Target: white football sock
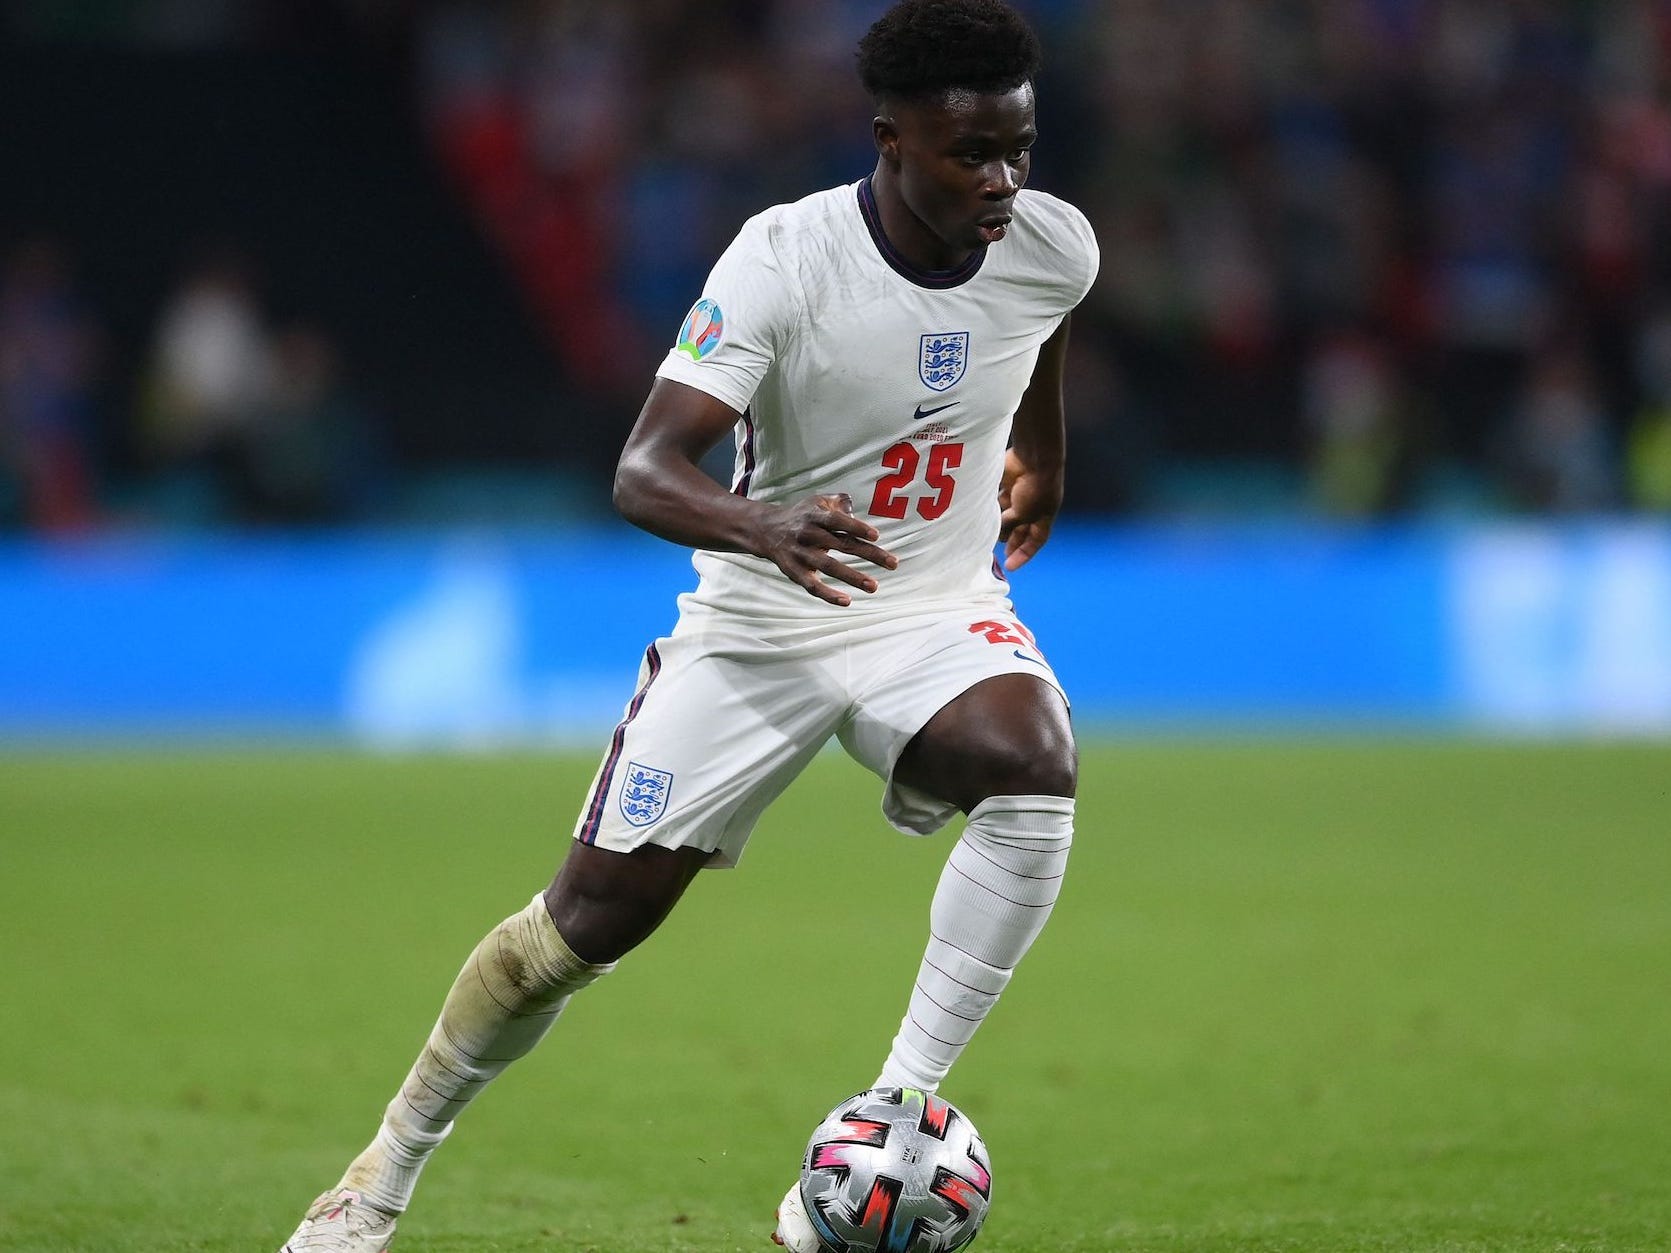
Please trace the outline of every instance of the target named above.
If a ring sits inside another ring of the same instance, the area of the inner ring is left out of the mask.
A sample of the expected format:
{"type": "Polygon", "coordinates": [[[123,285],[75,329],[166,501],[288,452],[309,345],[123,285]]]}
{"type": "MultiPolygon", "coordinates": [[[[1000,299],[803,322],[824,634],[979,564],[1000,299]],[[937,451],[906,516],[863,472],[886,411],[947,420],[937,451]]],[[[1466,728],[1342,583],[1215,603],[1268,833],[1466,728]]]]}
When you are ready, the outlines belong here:
{"type": "Polygon", "coordinates": [[[1056,796],[991,796],[972,810],[965,830],[952,850],[933,897],[930,914],[930,938],[906,1014],[875,1086],[905,1086],[934,1092],[982,1022],[1048,918],[1063,877],[1073,832],[1074,799],[1056,796]]]}
{"type": "Polygon", "coordinates": [[[531,1050],[546,1035],[572,994],[614,967],[582,962],[560,937],[540,894],[527,908],[505,920],[478,943],[449,992],[427,1042],[399,1092],[387,1108],[376,1137],[348,1169],[339,1186],[355,1189],[376,1207],[396,1214],[405,1210],[424,1162],[450,1131],[457,1116],[505,1067],[531,1050]]]}

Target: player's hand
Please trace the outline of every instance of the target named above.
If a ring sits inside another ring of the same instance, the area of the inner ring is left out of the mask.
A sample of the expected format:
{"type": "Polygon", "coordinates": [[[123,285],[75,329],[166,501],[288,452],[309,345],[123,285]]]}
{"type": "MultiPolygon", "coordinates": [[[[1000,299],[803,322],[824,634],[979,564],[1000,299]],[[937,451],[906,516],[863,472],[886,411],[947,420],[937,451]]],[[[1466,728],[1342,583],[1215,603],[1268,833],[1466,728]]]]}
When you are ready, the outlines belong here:
{"type": "Polygon", "coordinates": [[[999,493],[1001,515],[999,539],[1005,546],[1004,568],[1008,571],[1015,571],[1028,562],[1045,545],[1062,500],[1063,485],[1061,473],[1031,470],[1012,449],[1007,451],[999,493]]]}
{"type": "Polygon", "coordinates": [[[784,574],[812,595],[843,608],[851,603],[851,595],[825,581],[831,580],[871,594],[878,586],[876,578],[855,569],[833,554],[845,553],[889,570],[897,568],[897,558],[874,542],[880,537],[876,529],[854,515],[852,498],[845,494],[816,496],[792,506],[778,508],[768,515],[756,553],[774,562],[784,574]]]}

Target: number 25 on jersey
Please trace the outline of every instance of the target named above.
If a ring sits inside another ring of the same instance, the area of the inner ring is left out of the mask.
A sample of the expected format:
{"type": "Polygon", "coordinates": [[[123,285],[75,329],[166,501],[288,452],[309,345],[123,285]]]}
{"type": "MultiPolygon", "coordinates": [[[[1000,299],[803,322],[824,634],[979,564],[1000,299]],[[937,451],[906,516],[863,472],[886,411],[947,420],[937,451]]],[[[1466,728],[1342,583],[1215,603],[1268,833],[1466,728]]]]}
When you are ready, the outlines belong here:
{"type": "Polygon", "coordinates": [[[950,505],[955,487],[953,472],[961,465],[963,443],[937,443],[929,445],[925,459],[918,446],[908,441],[901,441],[888,448],[881,457],[882,466],[888,471],[876,483],[869,510],[870,515],[894,519],[905,519],[911,500],[910,489],[917,480],[920,469],[927,492],[916,497],[915,510],[923,519],[932,521],[942,516],[950,505]]]}

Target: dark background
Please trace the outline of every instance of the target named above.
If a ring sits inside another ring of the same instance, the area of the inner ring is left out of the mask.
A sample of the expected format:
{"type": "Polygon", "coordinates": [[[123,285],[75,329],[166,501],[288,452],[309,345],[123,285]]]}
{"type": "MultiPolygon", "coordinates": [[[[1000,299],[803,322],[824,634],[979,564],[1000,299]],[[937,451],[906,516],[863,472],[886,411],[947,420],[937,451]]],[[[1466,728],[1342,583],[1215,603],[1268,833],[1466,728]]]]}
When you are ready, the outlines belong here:
{"type": "MultiPolygon", "coordinates": [[[[566,518],[603,512],[610,467],[658,360],[713,259],[750,212],[869,171],[868,107],[853,78],[850,47],[882,4],[766,0],[714,8],[678,3],[205,3],[158,0],[71,6],[11,0],[0,22],[0,518],[20,529],[566,518]],[[244,320],[243,383],[214,401],[191,398],[192,363],[222,364],[213,312],[165,352],[169,318],[218,281],[244,320]]],[[[1377,0],[1299,3],[1025,4],[1047,45],[1034,184],[1078,202],[1099,230],[1104,270],[1073,331],[1071,511],[1107,515],[1464,516],[1671,510],[1670,18],[1663,4],[1377,0]]]]}

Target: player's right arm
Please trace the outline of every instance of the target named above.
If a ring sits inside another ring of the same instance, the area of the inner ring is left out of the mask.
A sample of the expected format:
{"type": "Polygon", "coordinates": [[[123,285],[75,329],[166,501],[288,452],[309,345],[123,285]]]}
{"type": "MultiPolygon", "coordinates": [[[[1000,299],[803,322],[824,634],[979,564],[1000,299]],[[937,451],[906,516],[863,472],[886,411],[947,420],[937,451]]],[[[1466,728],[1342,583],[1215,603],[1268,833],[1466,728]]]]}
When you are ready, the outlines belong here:
{"type": "Polygon", "coordinates": [[[701,459],[732,430],[740,415],[730,405],[700,389],[666,378],[657,378],[621,455],[614,482],[613,502],[624,518],[653,534],[688,547],[752,554],[772,562],[792,581],[820,599],[839,607],[851,604],[851,595],[830,581],[868,593],[876,591],[877,580],[835,556],[845,553],[886,569],[895,569],[898,560],[875,543],[879,533],[854,514],[850,497],[819,495],[787,506],[758,501],[726,490],[700,468],[701,459]]]}

